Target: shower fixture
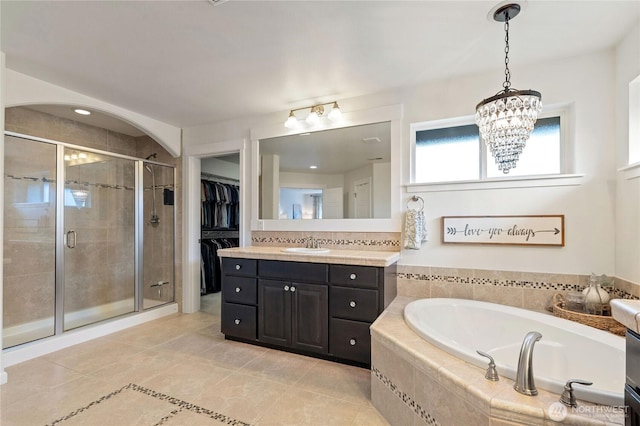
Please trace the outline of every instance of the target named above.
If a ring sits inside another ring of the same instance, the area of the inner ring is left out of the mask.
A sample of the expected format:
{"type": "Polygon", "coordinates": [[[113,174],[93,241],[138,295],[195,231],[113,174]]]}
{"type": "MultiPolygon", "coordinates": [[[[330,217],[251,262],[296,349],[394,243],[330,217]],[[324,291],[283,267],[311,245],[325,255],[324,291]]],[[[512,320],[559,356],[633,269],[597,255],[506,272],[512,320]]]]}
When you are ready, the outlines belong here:
{"type": "MultiPolygon", "coordinates": [[[[156,200],[156,192],[155,173],[153,167],[153,165],[149,164],[145,164],[144,166],[147,171],[151,174],[152,180],[152,213],[150,218],[149,223],[152,227],[156,227],[159,225],[160,221],[159,217],[157,213],[156,200]]],[[[153,153],[146,157],[145,159],[148,160],[151,158],[156,158],[157,154],[153,153]]]]}

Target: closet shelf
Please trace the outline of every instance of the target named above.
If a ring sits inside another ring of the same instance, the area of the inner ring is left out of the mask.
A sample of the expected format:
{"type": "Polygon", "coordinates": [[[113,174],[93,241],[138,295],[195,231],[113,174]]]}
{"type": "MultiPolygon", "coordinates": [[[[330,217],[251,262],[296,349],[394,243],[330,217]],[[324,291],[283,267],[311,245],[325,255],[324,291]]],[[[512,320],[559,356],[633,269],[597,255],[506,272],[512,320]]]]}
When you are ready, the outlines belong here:
{"type": "Polygon", "coordinates": [[[230,238],[239,238],[239,230],[202,230],[201,239],[209,239],[230,238]]]}

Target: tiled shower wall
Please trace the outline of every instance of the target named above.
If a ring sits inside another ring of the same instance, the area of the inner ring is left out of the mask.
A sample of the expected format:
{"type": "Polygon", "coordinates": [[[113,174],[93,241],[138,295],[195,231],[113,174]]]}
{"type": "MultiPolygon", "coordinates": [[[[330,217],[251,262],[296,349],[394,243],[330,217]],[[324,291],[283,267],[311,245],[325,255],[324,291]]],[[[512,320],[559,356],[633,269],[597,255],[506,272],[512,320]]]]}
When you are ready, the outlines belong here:
{"type": "MultiPolygon", "coordinates": [[[[182,286],[181,281],[181,222],[181,181],[181,161],[173,157],[160,145],[148,136],[134,137],[95,127],[71,120],[54,116],[24,107],[14,107],[5,109],[5,130],[130,156],[143,158],[153,153],[158,154],[154,160],[176,166],[175,199],[176,210],[175,283],[176,300],[181,307],[182,286]]],[[[78,281],[77,292],[67,289],[65,302],[68,308],[82,308],[89,299],[93,305],[101,305],[101,297],[113,299],[113,294],[107,296],[108,288],[99,289],[100,284],[119,279],[118,272],[127,268],[134,260],[126,256],[118,256],[118,246],[123,247],[133,244],[133,236],[116,220],[113,227],[97,233],[94,249],[99,251],[108,246],[113,255],[107,266],[86,264],[76,266],[88,268],[89,275],[78,281]],[[104,276],[95,276],[103,269],[104,276]]],[[[50,316],[50,295],[28,290],[28,282],[47,283],[53,285],[54,271],[40,271],[34,269],[5,268],[4,295],[5,305],[5,326],[10,326],[21,320],[12,321],[10,311],[6,309],[9,301],[19,300],[31,309],[39,309],[43,305],[46,312],[50,316]],[[49,299],[45,302],[42,298],[49,299]]],[[[27,259],[38,252],[27,250],[13,253],[11,243],[5,242],[5,263],[10,256],[20,256],[23,264],[38,264],[38,258],[27,259]]],[[[102,215],[119,218],[130,217],[133,221],[133,212],[123,211],[114,203],[106,203],[102,215]]],[[[146,239],[145,244],[145,251],[167,250],[171,246],[146,239]]],[[[17,224],[5,220],[5,236],[15,234],[17,224]]],[[[149,194],[145,191],[145,205],[150,206],[148,199],[149,194]]],[[[159,191],[159,209],[162,208],[162,196],[159,191]]],[[[166,259],[166,253],[158,254],[166,259]]],[[[106,265],[106,256],[101,258],[106,265]]],[[[174,257],[172,252],[168,258],[174,257]]],[[[125,297],[130,295],[116,295],[125,297]]]]}
{"type": "MultiPolygon", "coordinates": [[[[552,298],[555,293],[569,291],[581,291],[588,283],[589,275],[518,272],[405,265],[399,264],[398,269],[398,295],[423,298],[436,297],[446,297],[470,299],[490,302],[539,311],[545,310],[552,302],[552,298]]],[[[337,249],[358,250],[378,250],[401,251],[401,233],[290,232],[286,231],[252,231],[252,245],[291,247],[304,245],[307,237],[311,236],[319,240],[322,247],[337,249]]],[[[627,298],[640,298],[640,283],[633,283],[616,278],[614,289],[609,289],[612,297],[627,298]]]]}

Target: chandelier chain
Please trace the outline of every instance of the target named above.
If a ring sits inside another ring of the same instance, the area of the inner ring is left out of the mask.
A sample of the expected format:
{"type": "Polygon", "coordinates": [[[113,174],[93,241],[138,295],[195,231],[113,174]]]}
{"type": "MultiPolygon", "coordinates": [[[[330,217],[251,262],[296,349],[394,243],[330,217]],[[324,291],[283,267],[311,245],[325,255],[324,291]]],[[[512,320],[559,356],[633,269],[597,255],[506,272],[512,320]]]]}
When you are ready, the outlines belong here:
{"type": "Polygon", "coordinates": [[[504,48],[505,56],[505,80],[503,84],[504,91],[509,91],[511,85],[510,80],[511,76],[509,66],[509,13],[507,10],[505,13],[505,50],[504,48]]]}

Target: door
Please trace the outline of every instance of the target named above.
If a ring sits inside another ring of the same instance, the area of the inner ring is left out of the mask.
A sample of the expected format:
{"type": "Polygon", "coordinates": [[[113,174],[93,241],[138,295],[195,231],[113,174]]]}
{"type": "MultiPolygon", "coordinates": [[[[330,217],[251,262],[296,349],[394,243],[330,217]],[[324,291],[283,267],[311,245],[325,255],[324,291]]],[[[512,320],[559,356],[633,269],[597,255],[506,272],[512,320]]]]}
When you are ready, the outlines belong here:
{"type": "Polygon", "coordinates": [[[56,262],[56,145],[9,136],[5,136],[4,154],[4,223],[3,320],[2,349],[54,335],[55,331],[55,311],[56,289],[55,284],[56,262]]]}
{"type": "Polygon", "coordinates": [[[258,337],[259,341],[284,346],[290,346],[291,336],[291,285],[289,282],[277,280],[266,280],[260,279],[258,282],[258,307],[259,305],[258,337]]]}
{"type": "Polygon", "coordinates": [[[71,148],[64,147],[64,243],[63,326],[65,331],[106,319],[133,312],[135,308],[134,298],[135,294],[135,161],[71,148]]]}
{"type": "Polygon", "coordinates": [[[342,187],[338,187],[336,188],[329,188],[323,189],[322,198],[323,202],[322,203],[323,213],[322,218],[327,219],[341,219],[344,217],[343,210],[343,192],[344,192],[342,187]]]}
{"type": "Polygon", "coordinates": [[[291,318],[292,325],[291,328],[292,334],[291,343],[291,347],[302,350],[319,353],[328,353],[328,286],[316,284],[295,283],[291,283],[290,287],[290,291],[292,299],[291,318]]]}
{"type": "Polygon", "coordinates": [[[371,207],[371,182],[370,178],[366,178],[355,182],[354,186],[355,208],[355,218],[372,218],[371,207]]]}

